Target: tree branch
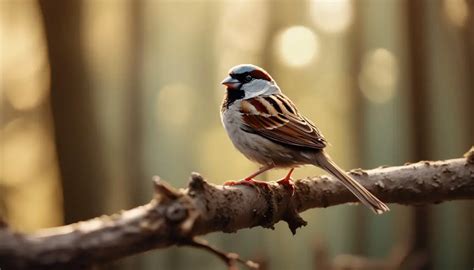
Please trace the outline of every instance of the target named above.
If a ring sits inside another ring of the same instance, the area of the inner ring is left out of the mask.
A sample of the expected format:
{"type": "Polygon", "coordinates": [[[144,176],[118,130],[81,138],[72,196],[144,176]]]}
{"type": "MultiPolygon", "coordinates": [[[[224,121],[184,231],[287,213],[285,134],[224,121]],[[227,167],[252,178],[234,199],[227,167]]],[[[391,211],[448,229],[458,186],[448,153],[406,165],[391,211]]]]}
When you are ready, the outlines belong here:
{"type": "MultiPolygon", "coordinates": [[[[296,181],[294,197],[282,186],[272,183],[269,188],[240,186],[223,186],[210,184],[197,173],[193,173],[187,189],[176,190],[155,176],[154,182],[155,196],[150,203],[127,211],[65,226],[42,230],[33,234],[16,233],[6,226],[0,226],[0,269],[76,269],[110,261],[156,248],[164,248],[174,245],[189,245],[194,237],[212,232],[234,232],[240,229],[258,226],[269,228],[281,220],[286,221],[293,233],[307,223],[297,214],[311,208],[324,207],[358,201],[355,197],[337,181],[327,176],[314,177],[296,181]]],[[[383,167],[367,171],[359,169],[354,170],[349,173],[384,202],[408,205],[418,205],[474,198],[474,147],[463,158],[441,161],[424,161],[397,167],[383,167]]],[[[232,264],[232,256],[226,253],[226,261],[232,264]]],[[[197,242],[201,247],[202,242],[197,242]]]]}

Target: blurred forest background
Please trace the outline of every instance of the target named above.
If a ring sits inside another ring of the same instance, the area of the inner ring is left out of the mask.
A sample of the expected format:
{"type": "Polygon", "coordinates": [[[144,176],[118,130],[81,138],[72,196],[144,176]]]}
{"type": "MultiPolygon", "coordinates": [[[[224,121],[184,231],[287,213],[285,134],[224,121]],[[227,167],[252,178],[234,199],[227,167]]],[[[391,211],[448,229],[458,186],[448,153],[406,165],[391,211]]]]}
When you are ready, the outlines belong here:
{"type": "MultiPolygon", "coordinates": [[[[319,126],[332,145],[328,150],[343,168],[371,168],[383,165],[399,165],[424,159],[446,159],[460,157],[474,142],[474,0],[248,1],[128,1],[0,0],[0,67],[1,71],[0,106],[0,213],[15,229],[26,232],[112,213],[148,202],[152,198],[151,176],[159,175],[177,187],[184,187],[191,172],[196,170],[215,183],[243,177],[256,168],[233,148],[220,122],[219,108],[225,90],[220,84],[231,66],[242,63],[254,63],[267,69],[303,112],[319,126]]],[[[402,264],[402,269],[471,269],[474,265],[474,202],[451,202],[425,207],[408,207],[391,205],[392,211],[382,216],[375,216],[363,207],[347,205],[307,211],[303,217],[310,222],[293,237],[284,223],[278,224],[274,231],[257,228],[232,234],[214,234],[206,237],[216,246],[265,262],[266,269],[328,269],[324,257],[335,258],[340,265],[357,262],[342,254],[351,254],[383,261],[408,253],[402,264]]],[[[223,263],[202,251],[185,248],[170,248],[128,258],[104,267],[110,269],[223,269],[223,263]]],[[[314,167],[296,170],[296,178],[322,173],[314,167]]],[[[268,180],[279,179],[286,172],[277,170],[263,176],[268,180]]]]}

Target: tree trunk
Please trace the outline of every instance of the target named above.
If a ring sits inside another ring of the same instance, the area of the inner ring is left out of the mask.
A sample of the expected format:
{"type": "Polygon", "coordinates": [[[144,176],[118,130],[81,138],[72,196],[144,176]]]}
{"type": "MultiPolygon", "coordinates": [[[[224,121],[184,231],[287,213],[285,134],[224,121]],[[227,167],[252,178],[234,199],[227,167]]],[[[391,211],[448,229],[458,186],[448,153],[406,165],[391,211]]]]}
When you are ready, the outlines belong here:
{"type": "MultiPolygon", "coordinates": [[[[424,21],[425,20],[424,1],[408,1],[408,25],[410,65],[411,93],[412,129],[412,153],[414,160],[421,160],[428,159],[430,153],[429,142],[427,139],[430,135],[428,129],[428,116],[426,68],[426,58],[427,50],[425,33],[426,29],[424,21]]],[[[432,260],[432,254],[430,237],[431,211],[430,206],[419,206],[414,209],[413,214],[413,255],[422,254],[428,258],[425,264],[420,269],[425,270],[433,269],[432,260]]]]}
{"type": "Polygon", "coordinates": [[[39,4],[43,17],[51,71],[51,102],[60,170],[63,185],[65,222],[68,223],[93,217],[104,213],[104,206],[103,201],[105,180],[101,157],[99,138],[95,116],[93,109],[92,91],[85,64],[81,37],[82,1],[40,0],[39,4]]]}

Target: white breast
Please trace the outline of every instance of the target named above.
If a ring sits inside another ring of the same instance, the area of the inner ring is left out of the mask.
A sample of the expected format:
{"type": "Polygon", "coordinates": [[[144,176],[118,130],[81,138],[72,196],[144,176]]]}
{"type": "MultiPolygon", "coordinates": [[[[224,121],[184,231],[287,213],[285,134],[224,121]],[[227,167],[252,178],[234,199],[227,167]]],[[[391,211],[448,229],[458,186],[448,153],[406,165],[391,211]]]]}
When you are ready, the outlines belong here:
{"type": "Polygon", "coordinates": [[[288,149],[265,138],[259,135],[253,134],[242,130],[243,124],[242,119],[242,115],[240,111],[241,101],[237,100],[227,109],[221,112],[221,118],[223,125],[227,132],[232,142],[237,149],[249,159],[260,164],[274,164],[278,167],[291,167],[297,163],[299,163],[288,149]]]}

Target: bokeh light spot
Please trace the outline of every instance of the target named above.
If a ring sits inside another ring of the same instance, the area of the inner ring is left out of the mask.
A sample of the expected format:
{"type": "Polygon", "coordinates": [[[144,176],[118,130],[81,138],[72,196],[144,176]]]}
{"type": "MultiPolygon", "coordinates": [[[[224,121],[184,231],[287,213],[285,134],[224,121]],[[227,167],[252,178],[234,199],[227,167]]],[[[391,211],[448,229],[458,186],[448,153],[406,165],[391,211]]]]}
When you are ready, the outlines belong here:
{"type": "Polygon", "coordinates": [[[296,67],[300,67],[306,65],[316,58],[317,58],[319,51],[319,43],[316,34],[308,28],[303,26],[293,26],[284,30],[278,34],[275,42],[277,56],[286,64],[296,67]]]}
{"type": "Polygon", "coordinates": [[[52,156],[54,147],[50,136],[48,136],[46,129],[34,121],[28,120],[24,118],[18,118],[8,123],[4,129],[0,131],[0,149],[2,149],[3,157],[6,162],[3,166],[3,184],[13,186],[31,180],[32,177],[39,174],[47,166],[52,166],[52,156]]]}
{"type": "Polygon", "coordinates": [[[22,1],[21,8],[11,14],[7,15],[9,8],[8,3],[0,13],[0,42],[1,46],[0,57],[1,61],[0,68],[0,77],[2,84],[0,88],[0,95],[4,94],[5,99],[15,110],[22,111],[26,111],[34,109],[46,101],[49,93],[49,86],[50,75],[46,43],[45,37],[40,23],[41,19],[41,15],[36,6],[34,1],[22,1]]]}
{"type": "Polygon", "coordinates": [[[10,104],[17,110],[22,110],[24,111],[33,109],[43,103],[46,99],[48,97],[50,84],[49,67],[45,64],[40,70],[36,70],[29,74],[23,69],[18,69],[18,73],[23,72],[25,73],[12,75],[11,73],[7,80],[5,80],[6,87],[5,88],[5,95],[10,104]]]}
{"type": "Polygon", "coordinates": [[[352,24],[353,18],[353,8],[351,0],[313,0],[310,4],[311,17],[317,28],[325,32],[332,33],[337,33],[345,31],[352,24]]]}
{"type": "Polygon", "coordinates": [[[391,99],[395,93],[395,85],[398,78],[398,63],[396,58],[391,51],[381,48],[371,51],[364,56],[362,62],[362,68],[359,77],[359,85],[364,96],[371,101],[377,103],[384,103],[391,99]]]}
{"type": "Polygon", "coordinates": [[[461,27],[466,23],[468,15],[468,6],[466,0],[444,0],[443,3],[443,9],[448,20],[454,25],[458,27],[461,27]]]}

